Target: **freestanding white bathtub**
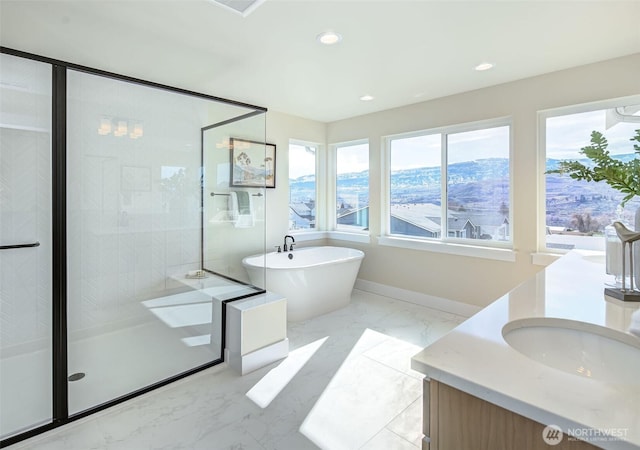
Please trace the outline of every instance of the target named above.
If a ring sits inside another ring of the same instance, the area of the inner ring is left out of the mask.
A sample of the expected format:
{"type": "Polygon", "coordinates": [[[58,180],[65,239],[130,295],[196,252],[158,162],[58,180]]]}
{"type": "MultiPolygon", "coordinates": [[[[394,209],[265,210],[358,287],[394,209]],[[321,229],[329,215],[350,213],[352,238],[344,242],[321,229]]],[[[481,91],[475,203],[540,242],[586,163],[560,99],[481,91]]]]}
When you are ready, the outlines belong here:
{"type": "Polygon", "coordinates": [[[347,306],[351,298],[351,294],[364,253],[356,249],[326,246],[295,249],[291,252],[272,253],[250,256],[243,259],[243,265],[247,271],[252,284],[264,287],[268,290],[286,297],[287,303],[287,315],[289,321],[302,321],[347,306]],[[294,256],[289,260],[289,254],[294,256]],[[264,277],[266,271],[266,285],[264,277]]]}

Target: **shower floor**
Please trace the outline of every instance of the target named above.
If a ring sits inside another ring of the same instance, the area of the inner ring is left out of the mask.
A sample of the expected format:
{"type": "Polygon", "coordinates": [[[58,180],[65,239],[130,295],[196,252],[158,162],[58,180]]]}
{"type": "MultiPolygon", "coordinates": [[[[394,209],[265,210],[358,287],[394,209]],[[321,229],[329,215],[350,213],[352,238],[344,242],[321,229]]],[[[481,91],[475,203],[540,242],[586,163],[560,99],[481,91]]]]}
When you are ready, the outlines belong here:
{"type": "MultiPolygon", "coordinates": [[[[149,311],[144,322],[78,339],[70,338],[68,345],[68,375],[80,373],[85,375],[80,380],[68,382],[69,396],[69,414],[72,415],[130,393],[159,381],[220,358],[220,301],[255,292],[253,287],[234,284],[227,280],[217,281],[211,280],[199,290],[145,301],[140,304],[149,311]]],[[[51,350],[47,349],[0,358],[0,438],[4,438],[50,422],[52,406],[51,350]]]]}
{"type": "MultiPolygon", "coordinates": [[[[219,346],[204,345],[190,346],[183,340],[185,336],[175,329],[169,329],[163,323],[148,323],[104,334],[91,338],[69,343],[69,375],[80,372],[86,374],[82,379],[68,383],[70,414],[77,413],[131,392],[148,385],[220,357],[219,346]]],[[[51,416],[50,351],[39,351],[3,359],[0,363],[0,377],[2,381],[2,406],[0,413],[0,428],[4,437],[22,430],[24,424],[40,425],[49,421],[51,416]]]]}

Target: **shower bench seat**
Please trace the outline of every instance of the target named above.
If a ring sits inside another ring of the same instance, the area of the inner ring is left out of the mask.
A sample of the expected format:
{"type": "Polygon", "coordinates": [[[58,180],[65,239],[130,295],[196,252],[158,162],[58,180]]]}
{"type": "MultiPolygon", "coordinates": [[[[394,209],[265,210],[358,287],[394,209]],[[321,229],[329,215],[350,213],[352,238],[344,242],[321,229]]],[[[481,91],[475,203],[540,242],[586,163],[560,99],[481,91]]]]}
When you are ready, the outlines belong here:
{"type": "Polygon", "coordinates": [[[286,299],[280,295],[270,292],[258,292],[254,286],[238,284],[225,278],[219,278],[213,275],[202,279],[179,277],[172,277],[172,280],[188,286],[200,295],[204,294],[213,300],[212,309],[214,321],[220,320],[224,334],[224,338],[221,344],[224,348],[224,360],[234,369],[243,375],[288,356],[288,351],[286,299]]]}
{"type": "Polygon", "coordinates": [[[229,365],[243,375],[283,358],[287,357],[289,347],[287,332],[286,299],[278,294],[267,292],[243,299],[226,303],[225,358],[229,365]]]}

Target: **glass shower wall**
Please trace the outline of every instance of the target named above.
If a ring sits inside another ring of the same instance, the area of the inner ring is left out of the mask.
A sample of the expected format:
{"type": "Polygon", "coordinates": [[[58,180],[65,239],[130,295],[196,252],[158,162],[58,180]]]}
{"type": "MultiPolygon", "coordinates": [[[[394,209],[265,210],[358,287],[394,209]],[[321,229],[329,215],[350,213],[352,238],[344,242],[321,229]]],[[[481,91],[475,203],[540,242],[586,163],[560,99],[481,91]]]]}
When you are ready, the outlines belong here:
{"type": "Polygon", "coordinates": [[[234,121],[212,124],[202,129],[204,180],[203,242],[203,264],[208,271],[248,283],[246,289],[254,290],[265,286],[250,286],[248,275],[242,264],[242,259],[247,256],[265,253],[266,227],[266,207],[267,183],[275,187],[275,150],[268,153],[265,143],[265,114],[260,114],[234,121]]]}
{"type": "Polygon", "coordinates": [[[51,65],[2,54],[0,58],[0,439],[52,422],[52,307],[51,150],[52,72],[51,65]]]}
{"type": "MultiPolygon", "coordinates": [[[[195,368],[221,359],[221,309],[212,289],[220,284],[228,287],[227,291],[245,290],[244,277],[235,272],[226,272],[219,283],[202,271],[202,130],[207,124],[232,121],[255,111],[249,108],[69,69],[67,77],[67,142],[68,299],[69,413],[74,414],[195,368]]],[[[264,247],[264,223],[247,231],[254,246],[264,247]]],[[[210,237],[231,248],[244,246],[243,236],[232,238],[223,234],[210,237]]],[[[252,118],[253,135],[264,135],[264,119],[252,118]]],[[[235,261],[223,263],[231,267],[235,261]]]]}

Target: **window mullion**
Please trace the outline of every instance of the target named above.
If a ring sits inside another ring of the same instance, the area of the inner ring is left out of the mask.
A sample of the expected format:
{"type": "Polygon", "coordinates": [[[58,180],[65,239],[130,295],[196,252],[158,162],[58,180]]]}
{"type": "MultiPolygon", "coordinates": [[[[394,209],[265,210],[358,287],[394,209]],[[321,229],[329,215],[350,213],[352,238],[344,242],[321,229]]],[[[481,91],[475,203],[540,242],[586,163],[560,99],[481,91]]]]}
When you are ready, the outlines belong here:
{"type": "Polygon", "coordinates": [[[441,233],[440,240],[445,241],[448,237],[448,199],[447,188],[448,182],[447,159],[447,133],[442,133],[441,136],[441,233]]]}

